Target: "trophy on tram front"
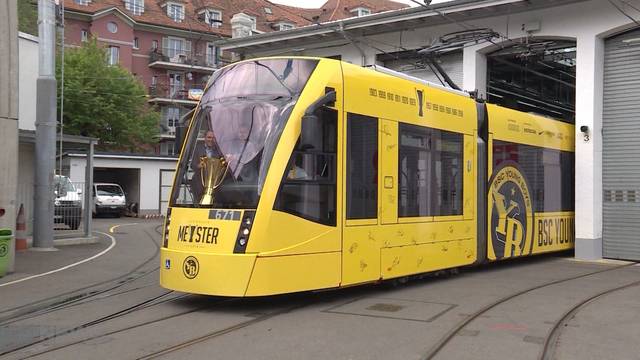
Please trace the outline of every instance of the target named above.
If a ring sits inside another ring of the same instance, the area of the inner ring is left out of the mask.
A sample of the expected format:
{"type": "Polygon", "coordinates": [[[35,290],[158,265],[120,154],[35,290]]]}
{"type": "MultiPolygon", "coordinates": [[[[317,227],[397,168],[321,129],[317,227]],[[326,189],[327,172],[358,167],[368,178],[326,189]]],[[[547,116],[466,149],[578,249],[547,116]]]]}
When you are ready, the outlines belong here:
{"type": "Polygon", "coordinates": [[[214,201],[214,190],[220,186],[226,174],[228,166],[226,161],[224,158],[208,157],[200,157],[201,181],[204,188],[204,193],[200,201],[200,205],[213,205],[214,201]]]}

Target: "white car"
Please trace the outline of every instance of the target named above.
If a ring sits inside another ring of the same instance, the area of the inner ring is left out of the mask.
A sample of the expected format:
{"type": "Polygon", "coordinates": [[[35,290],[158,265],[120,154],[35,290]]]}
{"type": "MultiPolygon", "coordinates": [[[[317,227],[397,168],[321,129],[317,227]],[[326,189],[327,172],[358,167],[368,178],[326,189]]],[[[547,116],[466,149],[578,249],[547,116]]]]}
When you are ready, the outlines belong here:
{"type": "Polygon", "coordinates": [[[126,208],[126,200],[124,192],[118,184],[108,183],[95,183],[93,187],[93,195],[94,199],[93,210],[94,215],[109,213],[120,217],[126,208]]]}
{"type": "Polygon", "coordinates": [[[54,192],[55,196],[54,203],[54,223],[65,223],[70,229],[74,230],[78,229],[82,215],[82,189],[78,188],[72,183],[68,177],[61,175],[55,175],[54,182],[54,192]]]}

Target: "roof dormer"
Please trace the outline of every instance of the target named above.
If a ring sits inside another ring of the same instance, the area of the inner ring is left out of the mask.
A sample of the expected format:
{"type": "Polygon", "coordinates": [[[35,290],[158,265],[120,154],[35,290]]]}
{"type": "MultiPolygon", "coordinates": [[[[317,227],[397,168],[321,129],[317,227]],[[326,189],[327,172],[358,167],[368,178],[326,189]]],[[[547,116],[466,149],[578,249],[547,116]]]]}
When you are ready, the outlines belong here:
{"type": "Polygon", "coordinates": [[[223,22],[222,17],[222,11],[217,9],[209,8],[203,8],[198,11],[198,19],[202,21],[208,25],[212,27],[217,28],[221,26],[223,22]]]}
{"type": "Polygon", "coordinates": [[[144,11],[144,0],[124,0],[125,8],[129,11],[134,15],[141,15],[144,11]]]}
{"type": "Polygon", "coordinates": [[[166,10],[167,16],[176,22],[182,22],[185,18],[185,6],[182,2],[178,1],[165,1],[160,4],[161,8],[165,8],[166,10]]]}
{"type": "Polygon", "coordinates": [[[371,9],[361,6],[349,10],[354,16],[359,17],[369,15],[372,13],[371,9]]]}

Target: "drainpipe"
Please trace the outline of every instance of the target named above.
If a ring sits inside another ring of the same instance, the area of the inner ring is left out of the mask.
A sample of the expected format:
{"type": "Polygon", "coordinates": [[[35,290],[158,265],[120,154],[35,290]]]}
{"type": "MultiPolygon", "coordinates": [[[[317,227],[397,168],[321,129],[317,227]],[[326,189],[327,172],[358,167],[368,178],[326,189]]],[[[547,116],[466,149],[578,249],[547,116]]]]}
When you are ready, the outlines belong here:
{"type": "Polygon", "coordinates": [[[344,30],[344,25],[342,21],[341,20],[339,24],[339,28],[337,31],[359,51],[361,55],[361,66],[365,66],[366,64],[366,57],[365,53],[362,48],[358,45],[356,41],[351,38],[344,30]]]}

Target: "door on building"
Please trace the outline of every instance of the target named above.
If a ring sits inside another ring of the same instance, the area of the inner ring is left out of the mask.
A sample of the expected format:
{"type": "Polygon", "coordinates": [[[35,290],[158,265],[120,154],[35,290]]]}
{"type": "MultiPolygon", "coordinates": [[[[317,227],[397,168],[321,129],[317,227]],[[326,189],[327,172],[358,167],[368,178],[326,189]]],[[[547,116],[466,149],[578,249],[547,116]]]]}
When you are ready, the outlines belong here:
{"type": "Polygon", "coordinates": [[[166,215],[167,210],[169,202],[171,190],[173,183],[173,181],[175,170],[161,169],[160,172],[160,185],[159,202],[160,214],[166,215]]]}
{"type": "Polygon", "coordinates": [[[184,89],[183,75],[182,73],[170,72],[169,75],[169,98],[176,98],[181,96],[184,89]]]}
{"type": "Polygon", "coordinates": [[[605,40],[603,115],[603,257],[630,260],[640,260],[640,239],[637,235],[640,231],[640,158],[640,143],[637,139],[640,135],[640,128],[638,124],[638,113],[640,113],[640,87],[634,84],[640,84],[640,43],[636,41],[640,36],[640,31],[636,30],[605,40]]]}
{"type": "Polygon", "coordinates": [[[207,43],[206,48],[206,65],[211,67],[215,66],[217,62],[216,57],[217,59],[216,52],[216,48],[214,44],[212,43],[207,43]]]}

